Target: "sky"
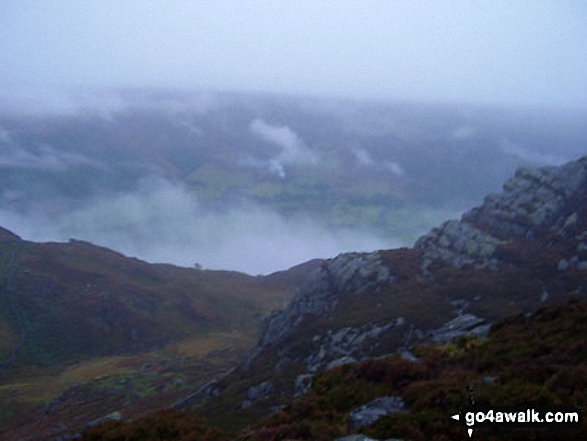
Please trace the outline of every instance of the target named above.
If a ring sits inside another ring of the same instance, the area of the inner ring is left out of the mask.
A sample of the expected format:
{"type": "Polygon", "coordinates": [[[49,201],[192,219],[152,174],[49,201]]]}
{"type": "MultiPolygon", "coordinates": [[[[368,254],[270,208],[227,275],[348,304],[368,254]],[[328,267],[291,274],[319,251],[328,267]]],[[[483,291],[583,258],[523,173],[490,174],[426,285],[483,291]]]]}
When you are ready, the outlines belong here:
{"type": "Polygon", "coordinates": [[[180,89],[253,91],[384,100],[389,99],[527,105],[587,106],[587,3],[583,0],[295,0],[83,0],[1,0],[0,5],[0,88],[121,87],[160,87],[180,89]]]}

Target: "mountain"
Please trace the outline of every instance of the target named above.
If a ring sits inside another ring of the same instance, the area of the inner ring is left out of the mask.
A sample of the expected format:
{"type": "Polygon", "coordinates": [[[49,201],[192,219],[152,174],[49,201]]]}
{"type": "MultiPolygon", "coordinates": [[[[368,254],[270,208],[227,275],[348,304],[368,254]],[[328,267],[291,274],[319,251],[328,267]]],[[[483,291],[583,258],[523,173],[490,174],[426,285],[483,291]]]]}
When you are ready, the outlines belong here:
{"type": "Polygon", "coordinates": [[[414,348],[428,343],[444,344],[462,336],[485,337],[495,322],[515,314],[529,314],[544,306],[564,303],[570,299],[587,299],[587,157],[560,166],[535,169],[520,168],[504,185],[502,193],[487,196],[483,204],[464,214],[460,221],[447,221],[419,239],[414,247],[368,253],[347,253],[326,261],[314,271],[311,280],[298,291],[284,310],[272,314],[263,321],[258,345],[240,368],[195,394],[187,404],[192,406],[204,402],[197,411],[214,423],[229,428],[242,427],[254,419],[288,405],[292,398],[300,398],[313,391],[312,386],[319,373],[346,364],[400,353],[406,360],[415,359],[414,348]]]}
{"type": "MultiPolygon", "coordinates": [[[[6,439],[66,439],[86,427],[85,440],[178,439],[241,440],[334,439],[360,431],[376,438],[452,439],[465,434],[448,418],[474,397],[490,405],[586,405],[587,333],[587,157],[555,167],[522,168],[504,184],[502,193],[486,196],[483,204],[423,235],[413,247],[365,253],[345,253],[331,259],[312,261],[285,272],[262,277],[149,264],[82,242],[34,244],[1,230],[4,291],[3,324],[6,357],[15,356],[0,389],[10,411],[16,412],[29,385],[49,377],[31,365],[46,364],[48,370],[73,358],[81,345],[82,358],[101,355],[72,365],[52,378],[62,388],[48,404],[38,394],[34,397],[43,407],[23,409],[3,433],[6,439]],[[263,314],[257,344],[252,350],[249,338],[263,314]],[[157,407],[166,409],[148,416],[144,413],[157,407]],[[126,356],[113,358],[113,346],[126,356]],[[73,332],[59,331],[66,322],[73,332]],[[39,349],[24,349],[35,341],[39,349]]],[[[530,429],[518,433],[517,439],[569,439],[567,430],[544,433],[530,429]]],[[[502,439],[506,431],[480,428],[474,437],[481,439],[502,439]]]]}

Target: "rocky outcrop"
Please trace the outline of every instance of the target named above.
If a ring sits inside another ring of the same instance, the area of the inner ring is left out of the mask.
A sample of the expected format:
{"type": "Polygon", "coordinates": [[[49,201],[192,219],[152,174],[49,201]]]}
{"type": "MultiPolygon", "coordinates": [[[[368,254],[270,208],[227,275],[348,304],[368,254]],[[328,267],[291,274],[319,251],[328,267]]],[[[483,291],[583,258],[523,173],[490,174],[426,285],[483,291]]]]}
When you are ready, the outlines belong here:
{"type": "Polygon", "coordinates": [[[379,283],[392,283],[395,279],[390,270],[383,262],[379,252],[371,253],[350,253],[342,254],[325,262],[321,267],[315,270],[309,282],[301,288],[284,310],[273,313],[262,322],[260,336],[259,345],[264,346],[276,342],[293,331],[302,322],[304,315],[322,315],[336,306],[340,293],[351,292],[358,294],[363,293],[379,283]]]}
{"type": "Polygon", "coordinates": [[[558,229],[563,227],[567,217],[561,218],[564,214],[563,209],[567,202],[577,194],[579,190],[583,188],[587,179],[587,156],[579,160],[557,167],[545,167],[537,169],[519,168],[514,177],[505,182],[503,187],[504,191],[498,195],[490,195],[486,197],[483,204],[467,213],[462,218],[463,222],[485,225],[496,231],[508,236],[525,235],[537,228],[550,229],[558,229]]]}
{"type": "Polygon", "coordinates": [[[464,314],[446,323],[441,327],[430,332],[430,337],[433,342],[443,344],[465,335],[474,335],[478,337],[485,337],[489,330],[490,326],[485,319],[479,318],[472,314],[464,314]]]}
{"type": "Polygon", "coordinates": [[[244,409],[251,406],[255,402],[265,397],[270,394],[273,388],[273,385],[271,381],[264,381],[251,387],[247,390],[246,399],[242,403],[240,408],[244,409]]]}
{"type": "Polygon", "coordinates": [[[319,344],[319,349],[305,359],[308,372],[314,373],[325,368],[330,369],[345,363],[356,361],[355,356],[358,357],[365,341],[369,339],[375,339],[392,327],[397,326],[401,326],[401,320],[395,320],[389,323],[381,324],[374,323],[365,325],[358,327],[346,327],[335,330],[329,330],[325,335],[317,335],[313,337],[313,342],[319,344]]]}
{"type": "Polygon", "coordinates": [[[531,239],[537,230],[548,230],[561,234],[572,228],[577,221],[577,213],[565,209],[568,203],[584,188],[587,181],[587,156],[579,160],[557,167],[545,167],[538,169],[519,168],[514,176],[503,185],[503,193],[488,195],[482,205],[473,209],[462,216],[461,221],[450,220],[418,239],[414,247],[423,253],[422,269],[426,272],[433,261],[440,259],[458,268],[468,265],[477,268],[499,269],[499,262],[494,256],[495,248],[512,237],[521,236],[531,239]]]}
{"type": "MultiPolygon", "coordinates": [[[[422,269],[426,275],[432,263],[441,260],[457,268],[468,266],[475,268],[486,268],[496,271],[500,269],[500,262],[495,256],[496,247],[505,243],[512,237],[521,236],[531,239],[535,231],[551,230],[563,235],[577,223],[577,213],[568,211],[565,207],[584,188],[587,181],[587,156],[579,160],[557,167],[545,167],[538,169],[519,168],[512,179],[505,182],[502,193],[487,196],[482,205],[464,214],[460,221],[450,220],[423,236],[415,243],[414,248],[422,253],[422,269]]],[[[302,321],[306,315],[321,315],[335,307],[341,293],[350,292],[359,295],[371,289],[379,283],[393,283],[396,279],[389,267],[385,265],[380,252],[368,253],[347,253],[328,260],[315,270],[310,280],[295,296],[284,310],[272,314],[262,323],[259,343],[260,347],[275,343],[293,331],[302,321]]],[[[587,262],[578,255],[569,257],[569,261],[561,261],[559,270],[563,271],[570,267],[581,269],[587,268],[587,262]]],[[[580,243],[577,249],[583,253],[587,246],[580,243]]]]}
{"type": "Polygon", "coordinates": [[[120,421],[122,418],[122,414],[118,411],[116,411],[104,416],[91,421],[86,424],[86,429],[93,427],[104,422],[111,421],[120,421]]]}
{"type": "Polygon", "coordinates": [[[356,430],[364,426],[370,425],[376,422],[379,418],[392,413],[404,413],[409,411],[401,397],[391,396],[384,396],[376,399],[352,411],[349,415],[349,428],[352,430],[356,430]]]}
{"type": "Polygon", "coordinates": [[[422,267],[426,273],[431,263],[438,259],[443,260],[456,267],[460,268],[467,264],[471,265],[476,268],[484,268],[497,269],[498,265],[497,259],[492,257],[495,249],[502,241],[466,223],[453,220],[444,223],[419,239],[413,247],[422,251],[422,267]]]}

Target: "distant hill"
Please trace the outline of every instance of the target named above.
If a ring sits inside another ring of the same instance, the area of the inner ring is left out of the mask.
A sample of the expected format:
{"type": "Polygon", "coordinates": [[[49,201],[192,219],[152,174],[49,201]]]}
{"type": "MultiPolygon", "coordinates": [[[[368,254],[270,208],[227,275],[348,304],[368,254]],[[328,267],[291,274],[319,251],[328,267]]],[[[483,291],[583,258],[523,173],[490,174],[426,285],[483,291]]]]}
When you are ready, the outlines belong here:
{"type": "Polygon", "coordinates": [[[165,265],[149,264],[85,242],[72,240],[68,243],[34,243],[21,240],[5,231],[1,244],[3,292],[2,305],[2,317],[6,327],[16,329],[14,325],[16,318],[23,325],[24,341],[14,359],[13,366],[50,365],[98,355],[111,355],[147,351],[187,337],[213,332],[229,332],[236,331],[247,334],[255,332],[259,318],[269,310],[279,307],[288,296],[291,285],[283,283],[276,288],[265,280],[236,272],[199,270],[165,265]]]}
{"type": "Polygon", "coordinates": [[[280,308],[293,294],[296,285],[303,282],[305,275],[295,268],[291,275],[286,271],[268,278],[227,271],[213,271],[162,264],[150,264],[86,242],[73,240],[67,243],[36,243],[24,240],[4,229],[0,229],[0,400],[5,403],[0,412],[1,426],[10,427],[8,422],[24,424],[24,433],[33,430],[31,423],[38,420],[33,410],[42,404],[46,415],[61,415],[52,424],[81,420],[82,425],[114,406],[128,409],[138,415],[161,406],[168,405],[241,361],[256,340],[260,319],[271,311],[280,308]],[[62,401],[71,405],[71,400],[78,403],[65,414],[59,405],[62,401]]]}
{"type": "MultiPolygon", "coordinates": [[[[230,235],[237,225],[242,236],[251,236],[257,244],[270,240],[257,239],[259,219],[249,220],[250,212],[262,214],[261,221],[273,226],[266,233],[279,234],[294,229],[297,235],[289,242],[311,241],[291,226],[303,225],[298,230],[307,231],[307,224],[320,226],[321,237],[335,230],[337,242],[317,257],[334,257],[338,252],[359,250],[356,246],[341,246],[355,233],[368,234],[379,239],[360,250],[406,246],[441,221],[479,203],[485,194],[499,190],[500,184],[520,166],[557,165],[577,156],[584,150],[587,114],[577,111],[556,109],[508,108],[426,104],[366,102],[276,95],[144,90],[107,90],[88,96],[62,95],[63,108],[38,110],[0,104],[0,224],[27,239],[65,241],[74,236],[152,262],[170,262],[186,266],[197,260],[207,268],[226,269],[238,268],[226,250],[220,260],[209,257],[236,242],[230,235]],[[209,244],[209,224],[229,227],[216,229],[217,241],[209,244]]],[[[306,253],[303,257],[268,270],[245,270],[252,274],[273,272],[318,256],[306,253]]],[[[289,255],[297,248],[288,242],[289,255]]]]}

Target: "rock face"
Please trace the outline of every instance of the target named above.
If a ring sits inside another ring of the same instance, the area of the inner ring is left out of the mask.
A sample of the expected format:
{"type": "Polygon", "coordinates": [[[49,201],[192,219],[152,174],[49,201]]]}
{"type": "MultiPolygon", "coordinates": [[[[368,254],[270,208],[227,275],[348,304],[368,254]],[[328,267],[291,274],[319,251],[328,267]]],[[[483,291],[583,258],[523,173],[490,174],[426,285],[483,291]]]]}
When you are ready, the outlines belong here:
{"type": "Polygon", "coordinates": [[[415,248],[423,251],[423,268],[425,272],[433,261],[440,259],[445,261],[458,268],[468,264],[476,268],[490,268],[496,270],[498,264],[496,259],[492,258],[495,249],[502,241],[466,223],[452,220],[444,223],[419,239],[415,244],[415,248]]]}
{"type": "Polygon", "coordinates": [[[440,328],[430,332],[430,334],[432,341],[442,344],[453,340],[460,336],[471,335],[475,335],[479,337],[484,337],[487,333],[489,331],[490,325],[485,322],[487,321],[472,314],[464,314],[446,323],[440,328]]]}
{"type": "Polygon", "coordinates": [[[313,340],[320,345],[318,350],[306,358],[308,372],[314,373],[325,368],[330,369],[342,364],[356,361],[353,356],[362,348],[366,339],[374,339],[390,328],[397,325],[396,321],[384,324],[368,324],[358,327],[346,327],[335,330],[330,330],[324,335],[316,335],[313,340]]]}
{"type": "Polygon", "coordinates": [[[465,214],[462,219],[465,222],[485,225],[508,236],[525,235],[530,231],[537,228],[553,229],[562,227],[560,213],[564,206],[583,186],[587,178],[587,156],[579,160],[557,167],[546,167],[538,169],[519,168],[514,176],[503,185],[504,191],[498,195],[490,195],[485,198],[484,204],[465,214]]]}
{"type": "Polygon", "coordinates": [[[352,292],[359,294],[369,289],[377,283],[392,283],[395,279],[388,267],[384,265],[379,252],[371,253],[347,253],[325,262],[321,267],[315,270],[310,280],[294,297],[285,310],[276,312],[264,320],[261,326],[259,345],[266,346],[279,340],[293,331],[303,320],[304,315],[320,315],[334,308],[341,293],[352,292]]]}
{"type": "Polygon", "coordinates": [[[538,169],[519,168],[514,177],[504,183],[503,193],[488,195],[483,204],[464,214],[461,221],[448,221],[419,239],[414,247],[422,252],[423,258],[422,267],[425,272],[433,261],[440,259],[459,269],[467,263],[475,268],[499,269],[499,261],[492,256],[497,246],[505,242],[501,237],[523,236],[531,240],[536,230],[549,230],[562,234],[577,221],[577,212],[569,214],[563,209],[585,186],[587,179],[587,156],[579,160],[557,167],[546,167],[538,169]]]}

